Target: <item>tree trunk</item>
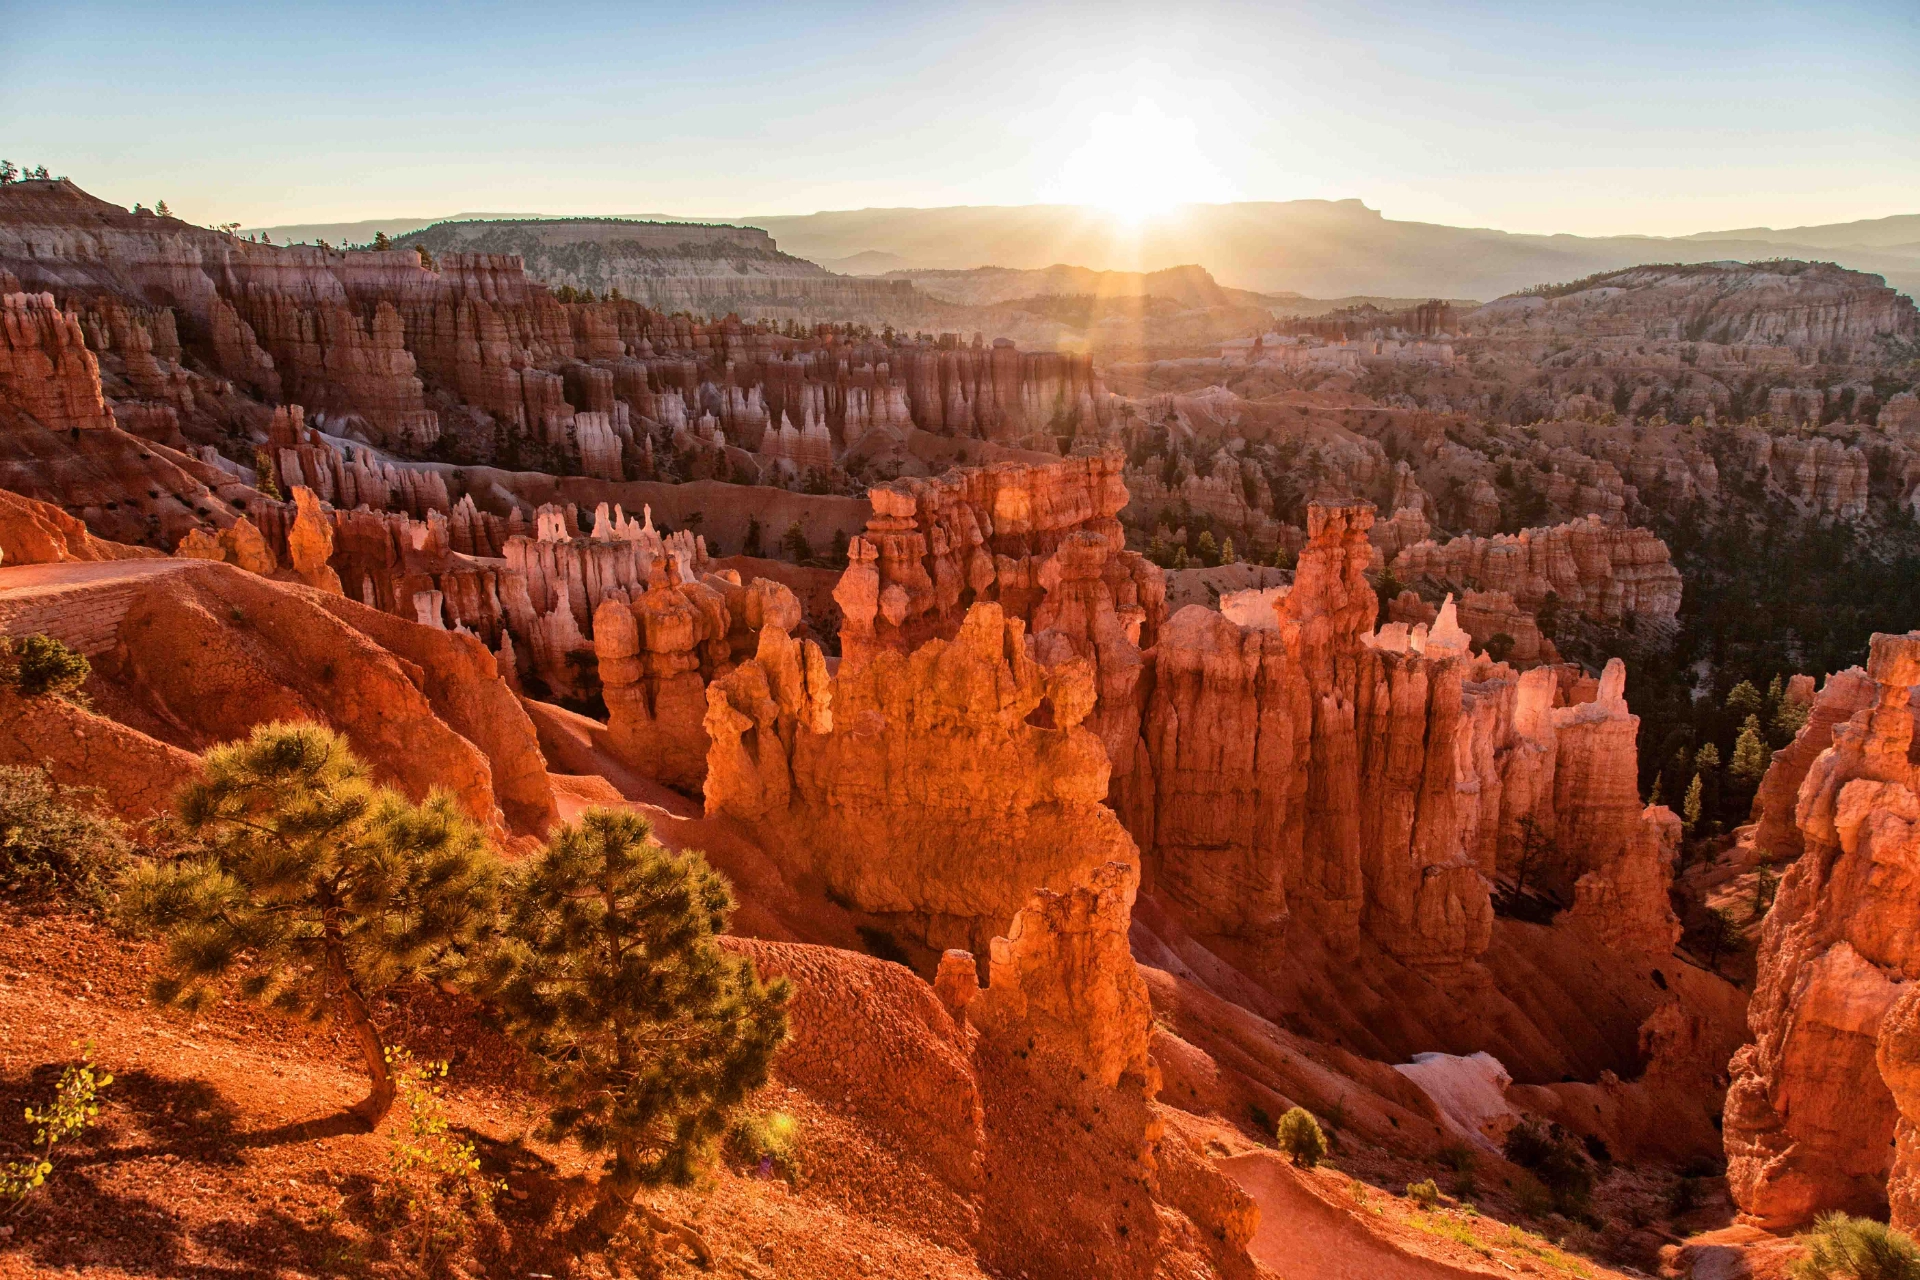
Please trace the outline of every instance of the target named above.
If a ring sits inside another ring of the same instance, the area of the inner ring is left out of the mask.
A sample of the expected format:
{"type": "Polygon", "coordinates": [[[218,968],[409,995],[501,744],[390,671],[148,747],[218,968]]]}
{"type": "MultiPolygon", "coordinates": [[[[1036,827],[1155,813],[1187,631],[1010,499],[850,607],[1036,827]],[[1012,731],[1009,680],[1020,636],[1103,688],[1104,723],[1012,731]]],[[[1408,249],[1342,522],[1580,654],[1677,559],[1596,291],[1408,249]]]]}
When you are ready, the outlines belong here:
{"type": "Polygon", "coordinates": [[[323,924],[325,951],[329,981],[336,1004],[353,1035],[371,1084],[369,1095],[348,1110],[370,1130],[377,1126],[391,1108],[396,1092],[381,1038],[372,1021],[365,1002],[353,984],[345,962],[344,945],[335,922],[329,917],[323,924]]]}
{"type": "Polygon", "coordinates": [[[690,1227],[674,1222],[635,1198],[643,1184],[623,1151],[613,1169],[599,1181],[596,1201],[588,1219],[592,1231],[602,1240],[610,1239],[620,1231],[631,1214],[638,1213],[652,1232],[671,1237],[685,1246],[702,1268],[710,1267],[712,1260],[711,1250],[701,1235],[690,1227]]]}

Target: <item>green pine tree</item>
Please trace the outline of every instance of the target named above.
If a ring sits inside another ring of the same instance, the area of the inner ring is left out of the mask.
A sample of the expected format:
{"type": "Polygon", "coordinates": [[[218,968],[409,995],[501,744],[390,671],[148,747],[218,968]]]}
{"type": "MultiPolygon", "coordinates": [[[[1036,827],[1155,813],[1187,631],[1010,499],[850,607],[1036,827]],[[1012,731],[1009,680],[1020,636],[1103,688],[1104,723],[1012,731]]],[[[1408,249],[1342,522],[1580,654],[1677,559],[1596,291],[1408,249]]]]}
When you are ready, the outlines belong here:
{"type": "Polygon", "coordinates": [[[1222,544],[1219,556],[1221,564],[1234,564],[1238,559],[1232,539],[1228,537],[1222,544]]]}
{"type": "Polygon", "coordinates": [[[1690,836],[1698,828],[1702,814],[1702,793],[1703,789],[1701,775],[1695,773],[1686,791],[1683,802],[1682,815],[1685,830],[1690,836]]]}
{"type": "Polygon", "coordinates": [[[1749,714],[1737,738],[1729,771],[1733,776],[1756,786],[1766,772],[1770,757],[1757,714],[1749,714]]]}
{"type": "Polygon", "coordinates": [[[507,1029],[528,1051],[554,1098],[549,1130],[610,1155],[589,1222],[603,1237],[613,1236],[636,1206],[654,1227],[675,1230],[633,1199],[646,1186],[690,1184],[708,1164],[733,1112],[766,1081],[774,1053],[786,1035],[787,982],[761,983],[750,961],[730,955],[715,943],[734,907],[727,884],[697,852],[672,853],[655,840],[646,820],[626,811],[590,810],[552,836],[545,850],[515,869],[508,897],[515,907],[511,925],[488,962],[485,988],[502,1010],[507,1029]]]}
{"type": "Polygon", "coordinates": [[[1763,710],[1763,699],[1759,691],[1750,681],[1742,680],[1730,690],[1725,703],[1726,710],[1731,714],[1742,717],[1756,716],[1763,710]]]}
{"type": "Polygon", "coordinates": [[[291,1014],[340,1016],[353,1035],[372,1089],[350,1112],[371,1129],[387,1113],[395,1095],[384,1040],[368,1009],[369,996],[410,976],[451,976],[496,906],[497,864],[481,832],[445,792],[436,791],[420,806],[372,782],[342,736],[309,722],[258,725],[248,739],[215,747],[203,756],[203,777],[183,790],[176,803],[184,830],[199,841],[196,855],[139,869],[129,880],[123,907],[130,919],[167,935],[167,972],[152,985],[158,1002],[198,1009],[216,997],[221,980],[237,975],[239,994],[291,1014]]]}
{"type": "Polygon", "coordinates": [[[1220,562],[1219,548],[1210,530],[1204,530],[1199,536],[1196,543],[1196,553],[1202,564],[1207,567],[1217,566],[1220,562]]]}
{"type": "Polygon", "coordinates": [[[1811,709],[1810,704],[1781,698],[1774,710],[1769,725],[1772,741],[1779,746],[1784,746],[1793,741],[1807,720],[1811,709]]]}

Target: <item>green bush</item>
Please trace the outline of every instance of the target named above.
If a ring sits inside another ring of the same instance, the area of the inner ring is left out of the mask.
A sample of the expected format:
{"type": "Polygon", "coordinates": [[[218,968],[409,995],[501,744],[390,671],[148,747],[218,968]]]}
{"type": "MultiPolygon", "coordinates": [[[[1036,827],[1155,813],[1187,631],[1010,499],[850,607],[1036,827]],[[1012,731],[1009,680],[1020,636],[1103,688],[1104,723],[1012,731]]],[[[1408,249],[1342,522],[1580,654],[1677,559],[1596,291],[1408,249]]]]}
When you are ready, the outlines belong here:
{"type": "Polygon", "coordinates": [[[1909,1236],[1875,1220],[1833,1212],[1818,1217],[1813,1230],[1800,1237],[1809,1252],[1793,1264],[1792,1273],[1796,1280],[1920,1280],[1920,1250],[1909,1236]]]}
{"type": "Polygon", "coordinates": [[[801,1174],[799,1147],[801,1132],[799,1121],[786,1112],[771,1111],[763,1113],[739,1116],[729,1127],[725,1144],[727,1152],[737,1163],[756,1168],[764,1174],[777,1173],[791,1185],[796,1184],[801,1174]]]}
{"type": "Polygon", "coordinates": [[[100,903],[126,866],[131,848],[120,823],[112,817],[72,803],[71,799],[91,795],[91,789],[60,789],[43,768],[0,766],[0,893],[35,901],[65,896],[90,905],[100,903]]]}
{"type": "Polygon", "coordinates": [[[12,687],[24,697],[56,696],[69,697],[78,691],[90,673],[90,664],[86,657],[56,638],[41,633],[17,638],[0,637],[0,682],[12,687]]]}
{"type": "Polygon", "coordinates": [[[1290,1157],[1295,1165],[1312,1169],[1326,1153],[1327,1143],[1318,1121],[1304,1108],[1296,1106],[1285,1113],[1278,1124],[1277,1138],[1280,1149],[1290,1157]]]}
{"type": "Polygon", "coordinates": [[[1504,1154],[1509,1161],[1532,1172],[1549,1192],[1555,1209],[1570,1216],[1584,1209],[1591,1196],[1593,1177],[1591,1166],[1579,1140],[1558,1124],[1543,1124],[1538,1118],[1528,1117],[1510,1131],[1504,1145],[1504,1154]]]}
{"type": "Polygon", "coordinates": [[[1431,1178],[1408,1184],[1405,1193],[1421,1208],[1430,1210],[1438,1207],[1441,1194],[1435,1182],[1431,1178]]]}

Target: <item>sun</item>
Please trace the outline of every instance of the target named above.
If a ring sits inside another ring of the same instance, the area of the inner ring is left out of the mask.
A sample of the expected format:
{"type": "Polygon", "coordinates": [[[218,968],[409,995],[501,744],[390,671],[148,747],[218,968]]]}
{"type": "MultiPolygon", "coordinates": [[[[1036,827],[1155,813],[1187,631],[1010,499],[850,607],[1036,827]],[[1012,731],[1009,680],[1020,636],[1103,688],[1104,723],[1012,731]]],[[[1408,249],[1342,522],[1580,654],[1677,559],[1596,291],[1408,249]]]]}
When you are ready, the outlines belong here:
{"type": "Polygon", "coordinates": [[[1093,118],[1087,139],[1068,155],[1048,189],[1049,200],[1095,207],[1130,225],[1138,225],[1183,204],[1234,199],[1230,183],[1205,159],[1198,128],[1191,119],[1168,114],[1153,100],[1142,97],[1126,113],[1102,112],[1093,118]]]}

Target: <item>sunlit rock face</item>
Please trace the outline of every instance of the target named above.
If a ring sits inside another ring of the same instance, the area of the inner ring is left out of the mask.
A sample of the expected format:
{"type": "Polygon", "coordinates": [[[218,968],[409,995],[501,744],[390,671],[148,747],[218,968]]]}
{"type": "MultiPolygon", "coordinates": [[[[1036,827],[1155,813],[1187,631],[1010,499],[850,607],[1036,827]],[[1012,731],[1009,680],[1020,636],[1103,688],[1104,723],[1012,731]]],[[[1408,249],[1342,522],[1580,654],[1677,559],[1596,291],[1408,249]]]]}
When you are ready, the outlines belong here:
{"type": "MultiPolygon", "coordinates": [[[[1912,1012],[1901,1002],[1902,984],[1920,974],[1915,915],[1920,898],[1920,780],[1910,756],[1915,730],[1911,693],[1920,680],[1920,633],[1874,636],[1864,679],[1872,683],[1872,703],[1831,727],[1831,745],[1811,762],[1799,787],[1793,819],[1804,851],[1784,876],[1766,922],[1749,1020],[1754,1040],[1735,1055],[1725,1123],[1730,1188],[1743,1215],[1774,1230],[1799,1226],[1825,1211],[1872,1212],[1895,1188],[1903,1222],[1914,1222],[1915,1144],[1909,1114],[1919,1114],[1912,1085],[1912,1012]]],[[[1835,698],[1849,697],[1847,681],[1836,687],[1835,698]]]]}

